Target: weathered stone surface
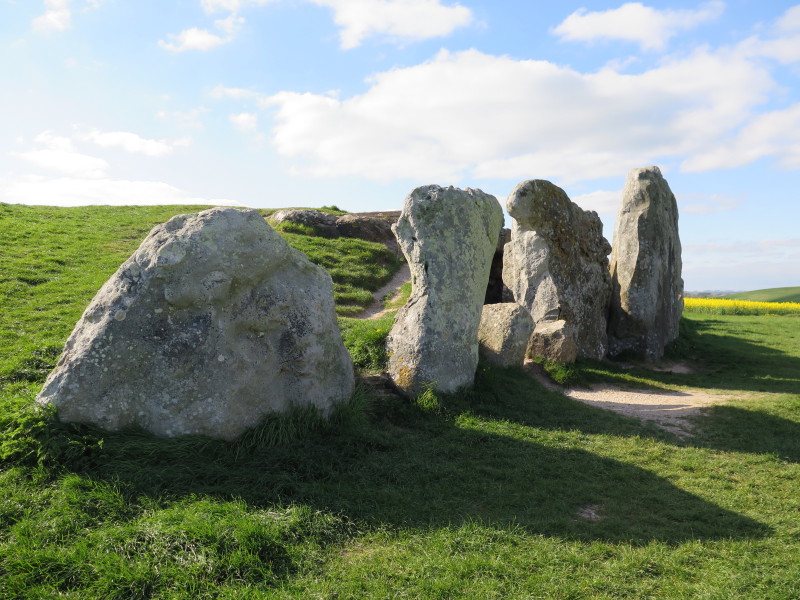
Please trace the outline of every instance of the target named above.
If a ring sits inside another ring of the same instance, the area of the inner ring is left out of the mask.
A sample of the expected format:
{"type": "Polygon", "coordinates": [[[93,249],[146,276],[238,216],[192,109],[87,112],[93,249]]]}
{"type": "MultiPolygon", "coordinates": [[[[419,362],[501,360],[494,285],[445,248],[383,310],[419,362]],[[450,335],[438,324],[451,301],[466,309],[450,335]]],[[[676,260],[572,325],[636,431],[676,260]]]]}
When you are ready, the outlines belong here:
{"type": "Polygon", "coordinates": [[[391,228],[392,224],[396,221],[395,212],[377,213],[373,216],[354,214],[335,215],[321,211],[310,209],[282,209],[270,215],[269,220],[275,225],[285,222],[311,227],[320,235],[328,237],[345,237],[361,239],[384,244],[394,252],[399,254],[399,247],[391,228]]]}
{"type": "Polygon", "coordinates": [[[543,357],[556,362],[567,363],[574,362],[578,354],[578,347],[576,341],[576,336],[564,320],[544,321],[537,324],[530,338],[530,342],[526,352],[530,358],[543,357]]]}
{"type": "Polygon", "coordinates": [[[492,256],[496,248],[499,230],[503,219],[501,208],[496,198],[479,190],[448,188],[433,185],[416,188],[404,201],[402,214],[393,229],[411,270],[413,292],[408,302],[399,313],[387,340],[389,359],[389,372],[396,386],[409,395],[420,394],[428,384],[441,391],[449,392],[473,384],[478,358],[478,329],[492,256]]]}
{"type": "Polygon", "coordinates": [[[660,360],[667,344],[677,338],[683,306],[683,291],[681,245],[678,228],[678,210],[675,198],[657,166],[633,170],[628,176],[615,228],[610,268],[613,283],[612,306],[609,322],[609,338],[612,354],[630,351],[650,360],[660,360]]]}
{"type": "Polygon", "coordinates": [[[513,218],[511,241],[505,246],[503,279],[517,302],[529,310],[535,322],[562,320],[566,322],[565,335],[572,336],[581,356],[599,359],[605,357],[608,347],[606,328],[611,289],[608,261],[610,246],[602,234],[602,223],[595,212],[585,211],[571,201],[562,189],[545,180],[531,180],[520,183],[507,199],[507,210],[513,218]]]}
{"type": "Polygon", "coordinates": [[[529,312],[523,307],[515,303],[485,304],[482,310],[478,335],[480,356],[487,361],[500,366],[519,366],[523,364],[534,324],[529,312]]]}
{"type": "Polygon", "coordinates": [[[154,228],[138,249],[101,288],[77,324],[58,363],[36,401],[55,404],[62,421],[92,423],[112,431],[135,424],[159,436],[202,434],[232,440],[268,413],[284,411],[295,405],[314,405],[325,414],[351,394],[354,382],[351,358],[342,343],[335,316],[330,275],[287,244],[256,211],[218,208],[191,215],[182,215],[154,228]]]}
{"type": "Polygon", "coordinates": [[[336,230],[340,236],[345,237],[356,238],[383,244],[390,248],[394,252],[399,253],[399,247],[391,227],[391,221],[384,219],[353,214],[346,214],[338,217],[335,222],[336,230]]]}

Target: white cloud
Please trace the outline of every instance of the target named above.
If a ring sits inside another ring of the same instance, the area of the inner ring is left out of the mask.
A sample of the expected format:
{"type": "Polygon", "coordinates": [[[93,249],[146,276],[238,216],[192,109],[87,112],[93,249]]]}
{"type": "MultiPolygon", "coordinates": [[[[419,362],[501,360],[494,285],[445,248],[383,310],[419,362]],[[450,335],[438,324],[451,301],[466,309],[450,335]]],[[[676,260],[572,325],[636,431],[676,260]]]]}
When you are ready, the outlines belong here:
{"type": "Polygon", "coordinates": [[[741,200],[731,198],[727,198],[716,195],[688,194],[681,194],[678,200],[679,208],[681,213],[686,213],[704,215],[735,209],[742,204],[741,200]]]}
{"type": "Polygon", "coordinates": [[[253,113],[241,113],[237,114],[232,114],[228,116],[230,121],[238,131],[245,133],[255,131],[258,127],[258,116],[253,113]]]}
{"type": "Polygon", "coordinates": [[[77,177],[44,178],[40,177],[27,177],[14,180],[0,179],[0,202],[20,204],[68,206],[103,205],[146,205],[169,204],[234,205],[240,204],[231,200],[196,197],[185,191],[163,182],[153,181],[120,180],[105,177],[93,179],[77,177]]]}
{"type": "Polygon", "coordinates": [[[67,30],[71,24],[71,13],[70,4],[71,0],[45,0],[46,12],[40,16],[33,19],[32,24],[33,29],[41,33],[50,33],[67,30]]]}
{"type": "Polygon", "coordinates": [[[302,171],[315,176],[361,176],[378,180],[405,178],[454,182],[466,177],[526,179],[536,177],[567,183],[627,173],[632,167],[703,155],[751,118],[754,108],[765,101],[776,86],[762,65],[734,49],[716,51],[701,48],[690,56],[662,61],[658,67],[630,76],[608,68],[586,74],[544,61],[522,60],[488,55],[475,50],[453,53],[443,51],[427,63],[380,73],[369,80],[371,87],[363,94],[344,99],[311,93],[279,92],[267,101],[275,109],[274,146],[282,155],[303,160],[302,171]]]}
{"type": "Polygon", "coordinates": [[[175,121],[179,127],[190,129],[202,129],[204,126],[201,120],[202,116],[210,110],[202,106],[184,111],[161,111],[156,114],[156,118],[175,121]]]}
{"type": "Polygon", "coordinates": [[[218,85],[211,90],[210,94],[212,98],[219,99],[227,98],[239,100],[254,99],[259,97],[258,93],[251,90],[240,88],[228,88],[222,85],[218,85]]]}
{"type": "Polygon", "coordinates": [[[682,169],[689,172],[706,171],[716,169],[737,167],[749,164],[763,157],[775,157],[781,167],[788,169],[800,169],[800,102],[785,109],[768,112],[755,117],[735,134],[727,139],[721,139],[709,150],[691,157],[682,164],[682,169]]]}
{"type": "Polygon", "coordinates": [[[275,0],[201,0],[201,5],[206,12],[210,13],[222,11],[228,11],[234,13],[239,11],[244,6],[249,4],[262,5],[275,0]]]}
{"type": "Polygon", "coordinates": [[[159,157],[171,154],[176,146],[184,146],[189,143],[186,138],[175,141],[147,139],[131,132],[118,131],[110,132],[93,131],[79,135],[79,139],[93,143],[105,148],[119,148],[128,152],[141,154],[152,157],[159,157]]]}
{"type": "Polygon", "coordinates": [[[48,130],[36,136],[35,140],[42,148],[25,152],[10,154],[13,156],[47,170],[83,178],[102,178],[109,166],[104,159],[80,153],[69,138],[57,136],[48,130]]]}
{"type": "Polygon", "coordinates": [[[671,9],[659,10],[637,2],[627,3],[618,8],[605,11],[591,12],[581,9],[571,14],[560,24],[551,31],[564,40],[575,41],[620,40],[638,43],[643,50],[662,50],[670,38],[683,30],[691,29],[702,23],[718,18],[724,10],[724,1],[712,0],[694,10],[688,9],[679,10],[671,9]]]}
{"type": "Polygon", "coordinates": [[[341,28],[340,39],[342,49],[356,48],[367,37],[380,34],[407,40],[419,40],[447,35],[456,29],[470,24],[473,20],[472,12],[461,4],[442,5],[440,0],[309,0],[315,4],[333,9],[335,23],[341,28]]]}
{"type": "Polygon", "coordinates": [[[620,206],[622,197],[622,190],[614,191],[605,191],[599,190],[589,193],[579,195],[571,199],[583,209],[595,211],[601,215],[612,216],[616,215],[620,206]]]}
{"type": "Polygon", "coordinates": [[[163,49],[173,52],[183,52],[189,50],[197,50],[206,51],[231,41],[231,37],[221,37],[206,30],[202,30],[197,28],[190,28],[178,34],[169,34],[167,37],[170,41],[159,40],[158,45],[163,49]]]}
{"type": "Polygon", "coordinates": [[[778,30],[786,32],[795,32],[800,31],[800,5],[797,5],[788,9],[777,22],[776,26],[778,30]]]}

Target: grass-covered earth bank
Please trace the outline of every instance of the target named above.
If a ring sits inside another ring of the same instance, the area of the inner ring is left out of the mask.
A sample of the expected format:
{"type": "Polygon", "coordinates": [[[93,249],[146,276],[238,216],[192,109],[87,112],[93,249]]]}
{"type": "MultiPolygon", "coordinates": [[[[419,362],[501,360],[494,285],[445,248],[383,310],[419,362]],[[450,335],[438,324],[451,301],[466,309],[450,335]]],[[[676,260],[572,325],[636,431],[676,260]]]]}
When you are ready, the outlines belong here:
{"type": "MultiPolygon", "coordinates": [[[[102,283],[135,249],[153,225],[192,208],[149,207],[58,209],[0,205],[0,597],[9,599],[362,598],[613,598],[796,599],[800,594],[800,319],[790,316],[748,316],[688,313],[670,358],[692,364],[692,373],[661,372],[597,362],[578,362],[569,377],[583,385],[603,383],[678,390],[698,387],[727,397],[696,420],[693,438],[681,439],[639,421],[581,403],[545,388],[521,370],[480,366],[475,389],[454,396],[426,393],[414,403],[361,389],[327,424],[301,412],[266,424],[233,444],[201,438],[160,439],[135,431],[111,433],[85,426],[60,424],[30,407],[77,319],[102,283]]],[[[380,371],[382,342],[392,315],[370,323],[342,318],[343,335],[360,371],[380,371]]],[[[365,256],[331,241],[295,233],[286,237],[329,270],[356,274],[365,256]]],[[[344,282],[368,293],[386,279],[371,272],[344,282]]],[[[353,307],[343,295],[336,304],[353,307]]]]}

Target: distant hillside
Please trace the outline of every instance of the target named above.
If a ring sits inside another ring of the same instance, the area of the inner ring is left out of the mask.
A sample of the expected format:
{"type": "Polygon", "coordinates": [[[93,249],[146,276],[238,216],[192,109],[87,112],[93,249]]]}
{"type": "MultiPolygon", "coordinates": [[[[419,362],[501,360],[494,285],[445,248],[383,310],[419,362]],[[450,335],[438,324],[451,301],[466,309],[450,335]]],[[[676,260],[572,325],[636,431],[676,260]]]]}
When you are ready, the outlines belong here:
{"type": "Polygon", "coordinates": [[[723,296],[725,298],[732,299],[756,301],[769,302],[800,302],[800,287],[783,287],[779,288],[775,288],[736,293],[723,296]]]}

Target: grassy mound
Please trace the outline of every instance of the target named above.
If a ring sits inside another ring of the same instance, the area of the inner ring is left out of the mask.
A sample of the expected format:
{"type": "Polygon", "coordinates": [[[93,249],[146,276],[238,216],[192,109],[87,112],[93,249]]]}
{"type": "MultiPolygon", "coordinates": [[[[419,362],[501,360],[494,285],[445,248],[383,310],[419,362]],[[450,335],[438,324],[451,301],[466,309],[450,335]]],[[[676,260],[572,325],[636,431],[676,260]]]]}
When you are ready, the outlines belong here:
{"type": "Polygon", "coordinates": [[[780,288],[774,288],[737,293],[724,296],[725,299],[743,300],[763,302],[800,302],[800,287],[782,287],[780,288]]]}

